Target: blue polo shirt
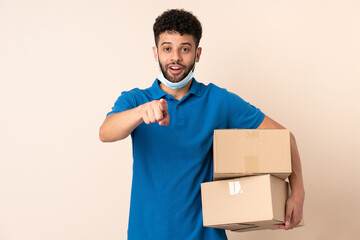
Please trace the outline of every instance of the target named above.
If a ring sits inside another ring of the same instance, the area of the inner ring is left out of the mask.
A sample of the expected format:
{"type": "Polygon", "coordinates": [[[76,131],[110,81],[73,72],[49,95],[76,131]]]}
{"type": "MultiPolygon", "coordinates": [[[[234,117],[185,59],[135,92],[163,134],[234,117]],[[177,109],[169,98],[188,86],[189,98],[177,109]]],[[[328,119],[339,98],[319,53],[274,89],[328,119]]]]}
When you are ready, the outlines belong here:
{"type": "Polygon", "coordinates": [[[166,99],[168,106],[168,112],[170,116],[170,124],[166,126],[161,126],[157,123],[148,124],[142,123],[131,133],[133,150],[133,173],[128,231],[128,240],[218,240],[227,239],[225,231],[213,228],[203,227],[202,214],[200,184],[212,180],[212,145],[214,129],[240,128],[247,129],[254,129],[258,127],[264,118],[264,114],[257,108],[246,102],[238,96],[213,84],[205,85],[193,79],[189,93],[179,101],[162,91],[157,79],[150,88],[141,90],[137,88],[122,93],[115,103],[112,110],[109,114],[128,110],[153,100],[166,99]]]}

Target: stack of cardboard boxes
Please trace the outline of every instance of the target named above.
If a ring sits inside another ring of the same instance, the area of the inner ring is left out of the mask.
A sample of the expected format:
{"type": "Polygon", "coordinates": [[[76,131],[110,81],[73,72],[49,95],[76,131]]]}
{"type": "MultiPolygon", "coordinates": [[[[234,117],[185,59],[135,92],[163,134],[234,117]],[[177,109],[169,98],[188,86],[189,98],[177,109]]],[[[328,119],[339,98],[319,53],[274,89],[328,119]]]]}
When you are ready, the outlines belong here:
{"type": "Polygon", "coordinates": [[[215,130],[213,142],[214,163],[213,168],[213,181],[201,184],[201,188],[203,211],[203,226],[225,229],[235,231],[246,231],[268,229],[277,229],[273,224],[283,224],[285,216],[285,207],[287,198],[289,194],[289,184],[285,180],[291,173],[290,131],[283,129],[251,130],[239,129],[229,129],[225,130],[215,130]]]}

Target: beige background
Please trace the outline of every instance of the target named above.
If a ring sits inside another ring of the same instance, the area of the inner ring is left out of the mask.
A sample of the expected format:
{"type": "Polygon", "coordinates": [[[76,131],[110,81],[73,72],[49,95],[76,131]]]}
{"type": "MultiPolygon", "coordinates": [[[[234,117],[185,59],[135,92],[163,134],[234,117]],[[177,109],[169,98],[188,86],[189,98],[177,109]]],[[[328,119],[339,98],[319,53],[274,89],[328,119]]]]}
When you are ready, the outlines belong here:
{"type": "Polygon", "coordinates": [[[229,239],[359,239],[360,214],[359,139],[360,99],[359,95],[360,67],[360,1],[307,0],[303,1],[274,0],[236,1],[148,1],[52,0],[0,0],[0,102],[1,106],[0,143],[0,240],[75,240],[126,239],[132,167],[131,146],[130,139],[110,144],[101,143],[98,138],[98,128],[121,91],[137,87],[144,88],[149,86],[158,74],[158,67],[152,56],[153,37],[152,26],[155,18],[165,9],[179,7],[193,11],[202,22],[204,31],[202,40],[203,54],[196,68],[196,78],[205,83],[212,82],[238,94],[292,131],[296,136],[302,159],[306,191],[305,216],[306,227],[290,231],[269,231],[229,234],[229,239]]]}

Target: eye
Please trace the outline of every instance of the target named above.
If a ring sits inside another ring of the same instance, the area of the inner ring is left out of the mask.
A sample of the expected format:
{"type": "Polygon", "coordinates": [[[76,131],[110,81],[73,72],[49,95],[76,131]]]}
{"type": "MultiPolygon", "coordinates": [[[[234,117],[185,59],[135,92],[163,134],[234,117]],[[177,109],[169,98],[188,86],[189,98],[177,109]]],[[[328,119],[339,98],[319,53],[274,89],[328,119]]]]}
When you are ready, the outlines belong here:
{"type": "Polygon", "coordinates": [[[189,48],[182,48],[183,53],[184,52],[186,52],[190,51],[189,48]]]}
{"type": "Polygon", "coordinates": [[[170,47],[165,47],[164,50],[165,51],[167,52],[171,50],[170,47]]]}

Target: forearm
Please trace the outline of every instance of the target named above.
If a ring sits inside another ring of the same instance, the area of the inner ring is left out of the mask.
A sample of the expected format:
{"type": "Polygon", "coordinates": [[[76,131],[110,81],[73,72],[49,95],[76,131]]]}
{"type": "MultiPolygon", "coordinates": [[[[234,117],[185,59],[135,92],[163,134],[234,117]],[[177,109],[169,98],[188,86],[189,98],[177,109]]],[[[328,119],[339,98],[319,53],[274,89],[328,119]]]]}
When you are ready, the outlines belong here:
{"type": "Polygon", "coordinates": [[[290,144],[291,142],[291,154],[292,172],[289,178],[291,189],[292,195],[294,194],[295,195],[304,201],[305,193],[303,182],[302,171],[301,162],[299,154],[297,147],[295,138],[291,132],[290,144]]]}
{"type": "Polygon", "coordinates": [[[130,135],[130,134],[137,126],[143,122],[140,112],[141,111],[140,106],[123,112],[110,114],[105,120],[100,128],[99,135],[101,141],[106,142],[112,142],[120,140],[125,138],[130,135]]]}

